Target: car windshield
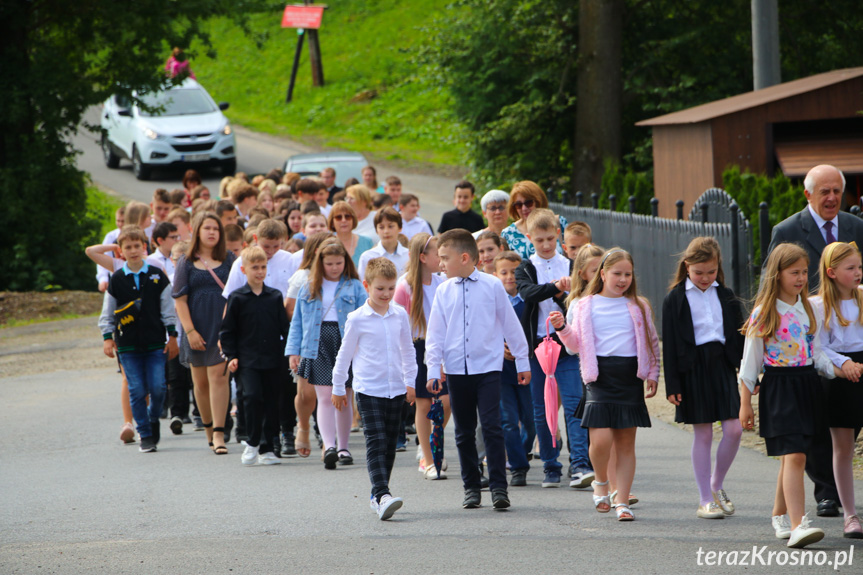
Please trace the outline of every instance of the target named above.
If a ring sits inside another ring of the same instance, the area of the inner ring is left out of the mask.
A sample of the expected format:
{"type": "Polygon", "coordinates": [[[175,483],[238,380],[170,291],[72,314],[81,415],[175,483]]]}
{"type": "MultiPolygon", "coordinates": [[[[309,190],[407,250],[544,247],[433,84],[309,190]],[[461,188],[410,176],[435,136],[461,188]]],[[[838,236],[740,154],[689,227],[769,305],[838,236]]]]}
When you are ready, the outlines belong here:
{"type": "Polygon", "coordinates": [[[160,112],[150,112],[140,109],[141,115],[149,117],[156,116],[173,116],[211,113],[218,109],[204,91],[199,89],[179,89],[144,95],[140,98],[146,105],[155,108],[165,108],[160,112]]]}
{"type": "Polygon", "coordinates": [[[324,168],[331,167],[336,171],[336,185],[341,186],[348,178],[355,178],[362,181],[361,171],[368,163],[364,160],[357,161],[347,160],[321,160],[299,161],[289,161],[288,170],[305,175],[318,175],[324,168]]]}

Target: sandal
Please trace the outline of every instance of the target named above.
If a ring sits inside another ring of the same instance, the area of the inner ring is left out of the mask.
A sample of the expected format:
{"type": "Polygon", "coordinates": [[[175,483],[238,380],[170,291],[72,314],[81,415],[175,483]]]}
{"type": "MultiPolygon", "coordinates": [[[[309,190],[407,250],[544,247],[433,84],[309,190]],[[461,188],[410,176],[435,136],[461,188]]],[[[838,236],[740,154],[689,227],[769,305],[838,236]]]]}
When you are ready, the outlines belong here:
{"type": "MultiPolygon", "coordinates": [[[[634,494],[630,493],[629,496],[628,501],[628,505],[632,506],[639,502],[639,499],[634,494]]],[[[613,503],[617,494],[617,489],[610,494],[610,498],[613,503]]],[[[615,507],[615,504],[611,505],[615,507]]]]}
{"type": "Polygon", "coordinates": [[[618,504],[616,508],[617,521],[634,521],[634,516],[630,509],[628,505],[618,504]]]}
{"type": "MultiPolygon", "coordinates": [[[[223,444],[224,445],[215,446],[213,450],[216,455],[224,455],[228,454],[228,450],[227,446],[223,444]]],[[[213,427],[213,432],[221,432],[224,434],[225,430],[224,427],[213,427]]]]}
{"type": "Polygon", "coordinates": [[[310,429],[306,429],[298,428],[294,444],[294,446],[300,456],[304,458],[309,458],[311,451],[311,446],[309,440],[310,429]]]}
{"type": "MultiPolygon", "coordinates": [[[[212,428],[213,426],[213,422],[208,423],[204,423],[202,422],[201,424],[205,431],[205,434],[208,428],[212,428]]],[[[211,440],[207,442],[212,451],[213,449],[214,451],[214,444],[211,436],[211,440]]]]}
{"type": "MultiPolygon", "coordinates": [[[[600,513],[608,513],[611,509],[611,500],[609,495],[598,495],[594,494],[593,499],[596,511],[600,513]]],[[[598,486],[604,486],[608,485],[609,481],[601,482],[594,480],[591,484],[594,489],[598,486]]]]}

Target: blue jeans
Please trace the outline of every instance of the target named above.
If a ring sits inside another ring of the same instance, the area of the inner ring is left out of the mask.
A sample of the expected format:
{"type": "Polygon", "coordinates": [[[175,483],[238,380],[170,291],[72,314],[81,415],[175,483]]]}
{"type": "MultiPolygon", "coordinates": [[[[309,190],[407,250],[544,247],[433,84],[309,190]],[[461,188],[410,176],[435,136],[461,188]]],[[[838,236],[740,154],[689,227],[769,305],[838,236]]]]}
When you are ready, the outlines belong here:
{"type": "Polygon", "coordinates": [[[138,432],[141,438],[152,436],[151,422],[158,422],[166,395],[165,369],[167,356],[161,348],[147,352],[125,352],[119,353],[119,358],[127,379],[133,416],[135,420],[138,432]],[[148,394],[150,398],[149,407],[147,403],[148,394]]]}
{"type": "Polygon", "coordinates": [[[513,361],[505,361],[501,377],[501,420],[508,461],[512,470],[526,470],[530,468],[526,455],[532,448],[536,434],[533,412],[533,403],[529,386],[518,385],[516,368],[513,361]]]}
{"type": "MultiPolygon", "coordinates": [[[[582,383],[579,368],[579,356],[570,356],[562,349],[555,373],[562,403],[570,450],[570,470],[576,467],[592,468],[588,452],[588,430],[581,427],[581,420],[576,418],[574,414],[582,396],[582,383]]],[[[546,419],[544,395],[545,375],[537,359],[533,356],[530,360],[531,372],[531,381],[530,385],[533,402],[535,426],[540,448],[540,456],[544,463],[544,471],[561,471],[562,466],[557,460],[560,453],[560,445],[553,447],[551,435],[546,419]]]]}

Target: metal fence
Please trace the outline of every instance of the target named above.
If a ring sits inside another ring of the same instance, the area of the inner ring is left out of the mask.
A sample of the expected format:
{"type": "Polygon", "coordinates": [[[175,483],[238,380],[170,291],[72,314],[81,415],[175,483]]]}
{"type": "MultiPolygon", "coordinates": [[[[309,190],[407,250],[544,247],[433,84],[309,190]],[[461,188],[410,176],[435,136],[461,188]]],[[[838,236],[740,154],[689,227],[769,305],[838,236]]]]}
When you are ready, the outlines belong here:
{"type": "Polygon", "coordinates": [[[752,257],[753,249],[751,228],[747,220],[739,216],[736,203],[729,203],[728,208],[734,217],[729,216],[724,223],[705,223],[700,220],[675,220],[638,214],[552,203],[548,206],[556,213],[564,216],[569,222],[582,221],[590,225],[594,243],[606,248],[618,246],[631,253],[634,261],[639,291],[651,301],[658,329],[661,333],[661,308],[679,257],[693,238],[701,236],[713,236],[721,246],[726,283],[739,297],[752,298],[756,289],[752,257]]]}

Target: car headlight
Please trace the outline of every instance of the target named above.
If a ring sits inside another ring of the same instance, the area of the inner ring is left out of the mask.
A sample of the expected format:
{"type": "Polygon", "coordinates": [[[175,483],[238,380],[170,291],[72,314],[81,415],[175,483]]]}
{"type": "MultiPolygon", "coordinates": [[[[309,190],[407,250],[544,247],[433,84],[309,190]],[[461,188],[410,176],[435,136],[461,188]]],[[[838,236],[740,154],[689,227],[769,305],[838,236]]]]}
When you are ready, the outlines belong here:
{"type": "Polygon", "coordinates": [[[232,129],[230,125],[231,124],[226,124],[222,130],[222,133],[225,135],[229,135],[232,133],[232,129]]]}
{"type": "Polygon", "coordinates": [[[158,133],[153,130],[149,128],[144,128],[143,131],[144,135],[148,138],[154,140],[159,138],[160,136],[158,133]]]}

